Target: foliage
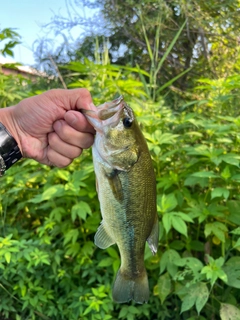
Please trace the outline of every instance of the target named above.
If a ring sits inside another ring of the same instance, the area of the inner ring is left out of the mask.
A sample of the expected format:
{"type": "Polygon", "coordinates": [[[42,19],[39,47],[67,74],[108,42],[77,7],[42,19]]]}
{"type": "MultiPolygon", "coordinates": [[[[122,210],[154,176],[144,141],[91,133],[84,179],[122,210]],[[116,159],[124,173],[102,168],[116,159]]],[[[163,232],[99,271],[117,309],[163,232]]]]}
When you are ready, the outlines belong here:
{"type": "Polygon", "coordinates": [[[13,52],[12,50],[16,45],[20,43],[20,35],[11,28],[7,28],[0,30],[0,40],[1,46],[3,43],[3,48],[0,49],[0,54],[2,54],[4,56],[8,55],[13,56],[13,52]]]}
{"type": "MultiPolygon", "coordinates": [[[[4,74],[2,71],[2,67],[0,64],[0,107],[4,107],[16,104],[20,100],[34,94],[39,93],[42,91],[54,88],[59,87],[59,82],[58,78],[48,77],[40,77],[32,80],[19,74],[4,74]]],[[[0,54],[6,56],[8,55],[13,56],[13,48],[18,44],[20,39],[20,35],[10,28],[0,30],[0,54]]],[[[15,70],[16,66],[21,65],[18,63],[13,63],[9,64],[3,64],[10,69],[15,70]]]]}
{"type": "MultiPolygon", "coordinates": [[[[26,90],[28,81],[21,76],[4,75],[1,71],[1,64],[0,66],[0,107],[4,107],[15,104],[19,100],[27,96],[27,93],[23,91],[26,90]]],[[[12,50],[15,45],[19,43],[20,36],[11,28],[0,30],[0,42],[1,46],[0,50],[0,54],[13,56],[13,52],[12,50]]]]}
{"type": "MultiPolygon", "coordinates": [[[[50,168],[26,159],[13,166],[1,179],[2,187],[0,191],[0,287],[1,293],[0,316],[11,320],[42,319],[60,320],[135,319],[169,319],[198,320],[219,319],[224,320],[239,319],[240,307],[240,202],[239,191],[240,174],[239,135],[240,119],[238,112],[239,90],[239,75],[234,73],[214,79],[200,78],[196,89],[183,93],[195,97],[194,101],[183,103],[176,113],[161,95],[161,90],[155,91],[156,97],[149,93],[148,79],[154,78],[153,73],[144,71],[139,67],[111,65],[106,49],[101,55],[95,52],[94,62],[86,58],[63,67],[66,73],[64,79],[69,87],[87,87],[91,92],[96,104],[111,100],[118,94],[124,94],[126,100],[134,110],[146,137],[153,160],[157,183],[157,204],[160,228],[158,253],[154,256],[146,245],[145,260],[151,292],[149,303],[142,305],[132,303],[120,305],[113,302],[111,296],[111,285],[121,262],[116,245],[102,251],[94,245],[93,238],[101,219],[96,191],[91,152],[87,150],[66,169],[50,168]]],[[[9,91],[12,79],[6,76],[2,81],[4,96],[0,103],[1,108],[22,98],[23,87],[15,86],[13,91],[9,91]]],[[[34,91],[52,85],[51,84],[34,84],[34,91]]]]}
{"type": "Polygon", "coordinates": [[[103,100],[112,98],[115,92],[123,92],[136,114],[144,130],[152,156],[157,176],[158,210],[160,221],[160,241],[157,256],[152,256],[150,250],[146,248],[145,261],[149,277],[151,295],[149,303],[141,306],[133,304],[117,305],[111,300],[111,284],[119,266],[119,255],[115,246],[102,251],[94,246],[93,237],[100,222],[99,206],[96,194],[92,161],[89,150],[66,169],[48,168],[30,160],[25,160],[10,169],[2,179],[1,208],[0,270],[1,274],[1,314],[12,319],[130,319],[205,319],[216,318],[227,319],[229,313],[239,314],[240,263],[239,250],[240,219],[239,178],[239,130],[240,118],[234,113],[235,100],[231,100],[232,116],[224,116],[217,112],[224,100],[204,96],[204,101],[196,102],[190,109],[186,105],[181,113],[175,113],[160,100],[157,104],[144,99],[144,85],[139,83],[131,73],[138,70],[125,69],[120,71],[116,66],[106,65],[98,66],[85,59],[85,64],[71,63],[69,67],[74,73],[70,78],[75,81],[78,71],[86,75],[82,83],[74,82],[71,86],[95,85],[90,88],[99,104],[102,94],[103,100]],[[213,111],[209,118],[209,102],[213,111]]]}
{"type": "MultiPolygon", "coordinates": [[[[156,1],[146,0],[140,2],[129,0],[124,1],[118,0],[98,0],[94,1],[80,0],[68,0],[65,15],[55,14],[47,27],[55,30],[56,34],[62,34],[64,38],[63,44],[61,48],[51,53],[55,60],[62,63],[66,63],[66,56],[70,61],[79,60],[84,57],[94,60],[96,48],[95,38],[98,37],[101,50],[104,51],[104,39],[108,39],[110,62],[119,65],[135,67],[139,66],[150,74],[156,71],[157,63],[151,63],[155,60],[159,61],[164,56],[172,41],[182,26],[186,22],[180,36],[162,64],[161,71],[155,78],[157,85],[161,87],[169,81],[190,68],[192,69],[176,81],[175,88],[185,91],[195,86],[194,80],[200,77],[225,76],[239,71],[239,41],[238,37],[239,23],[239,0],[209,1],[187,1],[177,0],[173,1],[163,0],[156,1]],[[80,36],[75,43],[69,43],[70,39],[66,34],[78,26],[80,36]],[[152,58],[149,48],[155,54],[152,58]],[[85,10],[87,6],[91,11],[85,10]],[[82,30],[86,31],[83,36],[82,30]],[[85,11],[89,13],[84,16],[85,11]]],[[[48,59],[50,49],[44,49],[44,43],[36,53],[40,52],[42,61],[48,59]]],[[[177,94],[168,92],[168,99],[172,103],[177,94]]],[[[181,104],[181,100],[176,99],[177,108],[181,104]]]]}

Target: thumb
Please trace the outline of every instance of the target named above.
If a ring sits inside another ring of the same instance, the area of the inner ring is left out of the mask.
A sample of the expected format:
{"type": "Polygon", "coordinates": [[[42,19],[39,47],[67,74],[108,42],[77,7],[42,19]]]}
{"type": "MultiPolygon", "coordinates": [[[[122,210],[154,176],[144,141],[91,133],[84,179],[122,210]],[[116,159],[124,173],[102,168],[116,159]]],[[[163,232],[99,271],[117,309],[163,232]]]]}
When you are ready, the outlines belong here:
{"type": "Polygon", "coordinates": [[[45,92],[49,99],[53,101],[57,106],[61,107],[67,111],[70,110],[91,109],[91,105],[93,104],[91,95],[89,91],[87,89],[83,88],[80,88],[76,89],[55,89],[45,92]]]}
{"type": "Polygon", "coordinates": [[[78,111],[72,110],[70,110],[66,112],[64,116],[64,119],[67,123],[69,125],[73,128],[77,130],[82,132],[86,132],[90,133],[95,134],[95,130],[94,129],[87,120],[85,116],[81,113],[78,111]]]}

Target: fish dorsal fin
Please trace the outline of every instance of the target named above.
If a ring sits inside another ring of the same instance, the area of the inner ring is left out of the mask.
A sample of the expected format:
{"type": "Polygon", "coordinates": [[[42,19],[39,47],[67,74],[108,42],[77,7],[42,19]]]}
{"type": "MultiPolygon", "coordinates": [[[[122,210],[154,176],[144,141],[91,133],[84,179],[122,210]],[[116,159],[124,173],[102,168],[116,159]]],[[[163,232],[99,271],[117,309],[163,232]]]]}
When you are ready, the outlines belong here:
{"type": "Polygon", "coordinates": [[[120,171],[116,169],[115,169],[110,173],[106,174],[106,176],[108,180],[110,186],[114,196],[117,201],[122,201],[124,197],[123,192],[122,184],[119,175],[120,171]]]}
{"type": "Polygon", "coordinates": [[[153,227],[150,235],[147,240],[149,246],[152,252],[152,254],[156,254],[157,252],[158,247],[159,233],[159,225],[157,213],[156,215],[153,227]]]}
{"type": "Polygon", "coordinates": [[[105,249],[109,247],[114,244],[115,244],[115,240],[110,236],[106,229],[103,220],[99,227],[95,235],[94,239],[95,245],[102,249],[105,249]]]}

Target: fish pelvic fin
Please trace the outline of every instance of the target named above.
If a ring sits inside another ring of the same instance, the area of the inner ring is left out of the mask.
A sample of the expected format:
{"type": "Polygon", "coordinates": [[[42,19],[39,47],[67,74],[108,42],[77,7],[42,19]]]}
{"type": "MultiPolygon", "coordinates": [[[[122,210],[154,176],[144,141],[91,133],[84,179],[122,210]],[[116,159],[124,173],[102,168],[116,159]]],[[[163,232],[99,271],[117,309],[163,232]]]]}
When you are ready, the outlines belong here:
{"type": "Polygon", "coordinates": [[[116,277],[116,279],[114,283],[112,295],[113,295],[113,300],[118,303],[125,303],[134,300],[135,302],[140,304],[147,303],[149,298],[149,290],[148,279],[147,274],[145,268],[143,271],[138,277],[130,278],[125,275],[120,268],[116,277]]]}
{"type": "Polygon", "coordinates": [[[149,237],[148,237],[147,241],[149,246],[151,250],[153,255],[157,253],[159,237],[159,225],[158,218],[157,214],[156,214],[152,230],[149,237]]]}
{"type": "Polygon", "coordinates": [[[106,229],[103,220],[99,227],[95,235],[94,240],[95,245],[102,249],[105,249],[109,247],[114,244],[115,244],[115,239],[113,239],[109,233],[108,233],[106,229]]]}

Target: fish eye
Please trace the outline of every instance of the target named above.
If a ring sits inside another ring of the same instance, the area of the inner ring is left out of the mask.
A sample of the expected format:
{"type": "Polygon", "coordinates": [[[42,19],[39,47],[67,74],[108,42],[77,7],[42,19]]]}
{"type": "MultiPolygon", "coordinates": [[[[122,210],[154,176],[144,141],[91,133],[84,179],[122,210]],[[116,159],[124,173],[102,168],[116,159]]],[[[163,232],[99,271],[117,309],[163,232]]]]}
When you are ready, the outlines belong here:
{"type": "Polygon", "coordinates": [[[125,128],[130,128],[131,127],[133,122],[131,118],[127,117],[123,119],[123,124],[125,128]]]}

